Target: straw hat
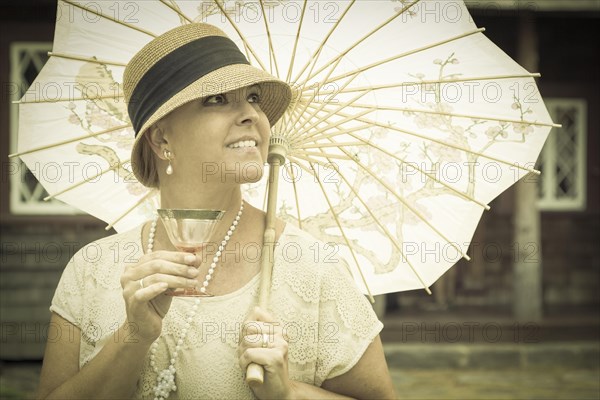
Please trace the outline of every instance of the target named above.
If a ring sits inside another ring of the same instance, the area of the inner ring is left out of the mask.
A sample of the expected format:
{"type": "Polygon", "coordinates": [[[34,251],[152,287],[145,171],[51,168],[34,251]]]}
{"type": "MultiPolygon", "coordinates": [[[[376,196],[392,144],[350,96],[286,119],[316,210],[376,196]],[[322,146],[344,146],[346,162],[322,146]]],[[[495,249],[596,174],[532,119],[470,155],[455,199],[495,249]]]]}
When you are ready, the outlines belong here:
{"type": "Polygon", "coordinates": [[[183,104],[208,96],[224,93],[255,84],[261,84],[261,108],[273,126],[287,109],[292,97],[290,86],[260,69],[251,66],[237,46],[217,27],[202,23],[194,23],[180,26],[157,37],[142,48],[129,62],[124,72],[123,87],[128,107],[129,116],[136,133],[131,159],[133,171],[137,179],[146,186],[157,186],[158,177],[154,169],[149,173],[145,169],[144,161],[148,155],[141,154],[148,151],[147,146],[141,145],[143,136],[150,126],[183,104]]]}

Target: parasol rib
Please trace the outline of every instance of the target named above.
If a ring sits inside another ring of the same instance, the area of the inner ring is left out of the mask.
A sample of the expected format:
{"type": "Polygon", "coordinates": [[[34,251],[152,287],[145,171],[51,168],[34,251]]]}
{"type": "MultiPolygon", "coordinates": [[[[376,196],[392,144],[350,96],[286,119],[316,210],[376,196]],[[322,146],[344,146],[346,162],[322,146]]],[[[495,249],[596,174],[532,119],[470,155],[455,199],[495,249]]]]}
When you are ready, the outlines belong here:
{"type": "Polygon", "coordinates": [[[396,160],[402,163],[402,164],[409,165],[416,170],[426,177],[443,186],[464,198],[479,205],[489,212],[490,206],[487,204],[478,200],[471,196],[463,192],[462,192],[443,181],[435,177],[435,175],[430,174],[424,171],[419,167],[417,163],[409,163],[404,160],[396,155],[386,150],[375,144],[357,136],[353,134],[349,134],[358,140],[364,141],[362,145],[367,146],[374,148],[396,160]]]}
{"type": "Polygon", "coordinates": [[[83,6],[83,5],[77,3],[69,0],[62,0],[66,3],[74,6],[88,12],[126,27],[137,31],[145,34],[154,38],[155,38],[159,35],[157,35],[144,29],[138,27],[133,24],[130,24],[112,17],[107,15],[105,15],[101,12],[96,12],[98,11],[83,6]]]}
{"type": "MultiPolygon", "coordinates": [[[[312,152],[299,150],[295,150],[294,153],[297,156],[319,157],[323,157],[325,156],[321,153],[317,152],[312,152]]],[[[328,154],[327,157],[347,161],[352,161],[355,159],[350,157],[341,155],[333,154],[328,154]]]]}
{"type": "MultiPolygon", "coordinates": [[[[327,203],[329,207],[329,210],[334,218],[336,224],[340,230],[342,236],[347,245],[350,250],[352,257],[356,265],[359,272],[364,285],[368,293],[369,298],[372,303],[374,303],[374,299],[372,295],[363,273],[352,246],[351,247],[350,242],[346,235],[341,223],[340,222],[338,216],[334,210],[333,206],[327,194],[319,176],[315,173],[313,173],[327,203]]],[[[311,169],[315,172],[313,163],[310,163],[311,169]]]]}
{"type": "MultiPolygon", "coordinates": [[[[421,213],[416,210],[406,202],[406,200],[393,189],[379,178],[372,170],[363,164],[359,160],[355,160],[356,164],[358,165],[373,178],[378,182],[391,194],[395,197],[421,220],[428,226],[439,236],[458,251],[461,255],[461,256],[467,260],[470,260],[470,257],[459,248],[456,244],[452,242],[443,234],[436,228],[432,225],[428,221],[421,213]]],[[[311,163],[323,165],[323,163],[316,159],[312,159],[311,157],[301,157],[299,158],[311,163]]],[[[296,157],[288,157],[291,159],[296,157]]],[[[301,167],[303,166],[299,164],[301,167]]]]}
{"type": "Polygon", "coordinates": [[[279,70],[272,40],[271,34],[264,7],[264,0],[259,0],[259,2],[263,16],[269,47],[269,60],[272,60],[275,67],[275,72],[276,70],[275,76],[280,77],[279,70]]]}
{"type": "MultiPolygon", "coordinates": [[[[346,130],[342,133],[348,134],[362,142],[338,143],[334,142],[330,137],[324,139],[329,139],[332,143],[322,145],[318,144],[310,146],[311,148],[318,148],[320,149],[330,147],[336,147],[365,146],[372,147],[380,151],[405,165],[409,165],[426,177],[456,193],[462,197],[479,205],[489,212],[490,207],[487,203],[482,202],[467,194],[462,192],[457,189],[438,179],[434,176],[424,171],[416,164],[409,163],[396,155],[387,151],[379,146],[369,141],[351,133],[346,130]]],[[[315,153],[294,150],[294,154],[305,156],[315,156],[315,153]]],[[[348,160],[348,159],[339,155],[333,156],[334,157],[340,159],[348,160]]],[[[309,146],[303,146],[302,149],[308,148],[309,146]]],[[[364,127],[360,127],[358,130],[364,129],[364,127]]]]}
{"type": "Polygon", "coordinates": [[[299,161],[304,161],[310,164],[311,163],[322,165],[324,165],[322,161],[307,155],[296,155],[292,156],[288,156],[289,159],[295,161],[301,168],[307,170],[305,169],[308,168],[299,161]]]}
{"type": "Polygon", "coordinates": [[[171,4],[168,3],[167,0],[160,0],[162,4],[168,7],[178,15],[189,23],[193,23],[193,20],[191,19],[186,15],[182,13],[180,9],[177,8],[171,4]]]}
{"type": "MultiPolygon", "coordinates": [[[[301,136],[304,141],[314,136],[314,133],[307,135],[301,135],[305,132],[317,126],[323,121],[336,114],[336,112],[345,108],[370,92],[366,91],[359,94],[353,98],[338,106],[337,109],[325,111],[326,115],[318,118],[316,122],[312,123],[307,127],[302,126],[302,129],[298,129],[289,136],[289,140],[293,142],[299,137],[301,136]]],[[[319,113],[325,109],[328,103],[324,102],[317,109],[311,102],[307,102],[302,112],[297,117],[292,126],[296,125],[301,117],[305,121],[309,121],[319,113]],[[306,117],[304,114],[308,108],[316,108],[306,117]]]]}
{"type": "MultiPolygon", "coordinates": [[[[440,140],[439,140],[404,129],[397,128],[392,125],[379,123],[379,122],[362,117],[356,117],[358,121],[364,122],[372,126],[376,126],[412,136],[428,141],[450,147],[471,154],[486,158],[508,166],[513,167],[539,175],[540,171],[534,169],[520,164],[508,161],[486,154],[482,153],[460,146],[440,140]]],[[[349,116],[348,114],[341,112],[338,113],[342,116],[349,116]]],[[[338,134],[332,134],[329,136],[335,136],[338,134]]]]}
{"type": "Polygon", "coordinates": [[[339,75],[327,80],[325,83],[331,83],[350,76],[365,72],[371,69],[390,62],[427,50],[450,43],[481,32],[485,31],[485,28],[479,28],[448,39],[417,48],[411,50],[367,65],[352,71],[339,75]]]}
{"type": "Polygon", "coordinates": [[[132,206],[123,213],[115,220],[106,226],[105,229],[107,231],[113,228],[113,226],[126,216],[135,209],[141,204],[145,201],[152,196],[157,194],[159,192],[155,189],[151,189],[143,196],[132,206]]]}
{"type": "MultiPolygon", "coordinates": [[[[476,120],[487,121],[503,122],[524,124],[557,128],[561,128],[562,125],[554,123],[549,123],[525,120],[500,118],[490,116],[472,115],[467,114],[453,113],[430,110],[417,109],[385,106],[377,106],[378,110],[387,111],[393,111],[413,113],[428,114],[447,116],[451,117],[464,118],[476,120]]],[[[356,103],[351,106],[359,108],[368,108],[373,106],[364,104],[356,104],[356,103]]],[[[318,103],[320,102],[316,101],[314,102],[318,103]]]]}
{"type": "Polygon", "coordinates": [[[302,114],[298,108],[293,108],[287,110],[282,117],[275,126],[275,131],[280,132],[287,132],[290,130],[289,125],[290,127],[290,122],[292,118],[299,119],[302,114]]]}
{"type": "Polygon", "coordinates": [[[397,240],[373,213],[370,207],[366,203],[363,199],[361,195],[355,190],[353,186],[348,180],[345,176],[336,169],[336,171],[356,198],[360,201],[373,220],[385,234],[386,237],[392,242],[399,252],[401,256],[407,263],[423,287],[426,292],[431,295],[432,293],[430,289],[412,264],[405,255],[400,245],[397,240]]]}
{"type": "Polygon", "coordinates": [[[304,145],[307,143],[311,143],[315,144],[319,141],[331,138],[336,137],[353,132],[360,131],[368,129],[372,126],[366,123],[365,125],[359,125],[354,127],[348,128],[342,128],[344,129],[338,127],[336,131],[329,133],[325,133],[319,134],[318,138],[308,141],[296,141],[290,143],[290,147],[294,149],[294,151],[304,149],[304,145]]]}
{"type": "Polygon", "coordinates": [[[298,141],[293,139],[299,137],[302,139],[301,142],[305,142],[311,140],[315,136],[324,132],[329,129],[336,127],[347,122],[351,121],[356,118],[363,116],[376,110],[375,106],[371,109],[367,109],[362,111],[356,115],[344,118],[334,122],[326,124],[326,125],[317,129],[317,125],[322,121],[318,121],[312,124],[307,127],[297,131],[297,134],[290,138],[291,143],[298,143],[298,141]],[[316,129],[310,133],[306,135],[302,135],[302,133],[312,130],[312,129],[316,129]]]}
{"type": "MultiPolygon", "coordinates": [[[[407,83],[388,85],[384,87],[376,87],[354,88],[347,90],[343,89],[349,82],[342,88],[333,92],[321,92],[321,94],[344,93],[348,93],[357,91],[361,91],[363,96],[373,90],[398,86],[407,86],[410,84],[407,83]]],[[[483,79],[481,78],[467,78],[465,79],[459,79],[439,81],[424,81],[419,84],[443,83],[458,82],[483,79]]],[[[344,108],[355,102],[358,98],[354,98],[343,105],[334,111],[330,111],[327,117],[337,113],[344,108]]],[[[311,117],[318,113],[326,107],[327,102],[314,101],[320,105],[311,115],[311,117]]],[[[305,110],[310,107],[315,108],[309,100],[304,107],[305,110]]],[[[301,134],[300,130],[291,135],[292,140],[301,134]]],[[[506,76],[499,77],[497,78],[502,79],[508,78],[506,76]]],[[[409,83],[412,85],[416,85],[416,83],[409,83]]],[[[308,137],[314,136],[314,133],[308,137]]],[[[315,96],[314,92],[311,97],[315,96]]],[[[529,74],[533,76],[537,74],[529,74]]],[[[294,123],[297,123],[297,119],[294,123]]]]}
{"type": "Polygon", "coordinates": [[[48,196],[44,198],[44,201],[48,201],[69,191],[73,190],[82,185],[100,177],[107,173],[120,167],[125,163],[130,162],[129,158],[128,160],[122,161],[113,165],[113,166],[98,173],[97,174],[87,178],[72,185],[58,192],[48,196]]]}
{"type": "Polygon", "coordinates": [[[325,95],[329,94],[350,93],[360,91],[380,90],[387,89],[392,89],[409,86],[420,86],[436,84],[442,84],[466,82],[477,81],[489,81],[520,78],[537,78],[541,76],[539,73],[529,73],[527,74],[503,75],[482,76],[478,77],[437,80],[429,80],[405,82],[396,83],[381,85],[374,85],[366,87],[356,87],[348,89],[342,89],[338,90],[321,92],[320,94],[325,95]]]}
{"type": "MultiPolygon", "coordinates": [[[[306,132],[315,129],[310,135],[303,135],[301,139],[308,140],[317,134],[321,133],[330,128],[335,128],[335,127],[350,121],[357,117],[361,117],[372,112],[376,110],[375,106],[372,108],[363,110],[357,114],[352,116],[343,118],[334,122],[328,122],[323,126],[319,127],[318,125],[323,123],[322,119],[312,123],[306,127],[303,127],[303,131],[306,132]]],[[[345,105],[338,107],[338,110],[344,109],[345,105]]],[[[334,115],[336,112],[328,113],[328,116],[334,115]]],[[[294,137],[289,138],[294,140],[294,137]]]]}
{"type": "MultiPolygon", "coordinates": [[[[392,188],[380,178],[367,166],[360,162],[360,160],[355,159],[356,164],[362,168],[366,172],[374,179],[378,182],[391,194],[395,197],[428,226],[437,234],[449,244],[457,250],[466,260],[470,260],[470,257],[455,243],[451,241],[442,233],[428,221],[429,220],[425,217],[417,210],[413,207],[400,195],[392,188]]],[[[340,149],[343,152],[347,154],[346,150],[340,149]]]]}
{"type": "Polygon", "coordinates": [[[297,141],[290,144],[292,148],[296,151],[296,149],[301,149],[305,148],[305,143],[317,143],[318,140],[324,140],[340,136],[341,135],[364,130],[368,129],[372,127],[369,123],[364,125],[361,125],[350,128],[341,129],[338,126],[337,131],[325,134],[321,134],[318,138],[307,142],[301,141],[297,141]]]}
{"type": "Polygon", "coordinates": [[[237,33],[244,43],[244,45],[250,52],[263,70],[267,72],[267,69],[258,56],[243,34],[227,12],[223,7],[218,0],[214,0],[214,2],[221,11],[225,17],[226,17],[230,24],[237,33]]]}
{"type": "Polygon", "coordinates": [[[249,49],[245,42],[243,44],[244,46],[244,50],[246,55],[246,59],[250,60],[250,54],[249,49]]]}
{"type": "MultiPolygon", "coordinates": [[[[343,147],[362,146],[366,144],[362,142],[333,142],[333,141],[330,143],[318,143],[308,144],[302,145],[301,149],[324,148],[330,148],[343,147]]],[[[368,127],[368,125],[365,126],[368,127]]]]}
{"type": "Polygon", "coordinates": [[[295,175],[294,170],[291,163],[287,163],[286,167],[288,170],[292,180],[292,184],[295,202],[296,204],[297,217],[299,228],[302,229],[302,222],[300,209],[299,198],[296,183],[296,179],[295,175]]]}
{"type": "MultiPolygon", "coordinates": [[[[324,66],[319,69],[315,72],[314,71],[303,81],[302,85],[335,63],[345,57],[349,52],[371,36],[390,23],[405,12],[409,10],[413,6],[421,0],[416,0],[411,3],[405,6],[401,9],[395,14],[387,20],[382,23],[376,27],[367,34],[355,42],[354,44],[343,51],[331,60],[325,63],[324,66]]],[[[329,73],[333,72],[333,70],[329,73]]]]}
{"type": "MultiPolygon", "coordinates": [[[[300,111],[294,120],[290,120],[286,126],[285,132],[292,131],[292,133],[291,137],[299,133],[293,131],[292,127],[295,126],[299,119],[303,116],[307,109],[309,105],[314,99],[317,96],[320,86],[316,88],[318,89],[314,91],[313,91],[309,98],[305,103],[303,108],[301,112],[300,111]]],[[[351,81],[352,80],[349,80],[344,87],[348,85],[351,81]]],[[[305,91],[303,87],[302,92],[303,94],[305,91]]]]}
{"type": "Polygon", "coordinates": [[[306,9],[307,5],[307,0],[304,0],[304,2],[301,14],[293,48],[288,70],[286,78],[286,82],[290,82],[291,75],[293,71],[297,49],[300,37],[300,33],[302,28],[303,23],[306,9]]]}
{"type": "MultiPolygon", "coordinates": [[[[291,82],[298,82],[300,78],[304,73],[312,61],[312,65],[309,74],[310,75],[317,62],[322,50],[330,37],[340,24],[354,4],[357,0],[352,0],[342,14],[337,20],[330,30],[321,42],[315,51],[305,64],[300,70],[300,71],[291,82]]],[[[308,80],[307,78],[302,86],[304,86],[308,80]]]]}
{"type": "Polygon", "coordinates": [[[126,67],[127,63],[125,63],[114,61],[98,59],[95,57],[89,57],[71,54],[64,53],[48,52],[48,56],[51,57],[62,58],[67,59],[87,62],[94,63],[102,65],[111,65],[115,66],[126,67]]]}
{"type": "Polygon", "coordinates": [[[55,143],[34,148],[24,151],[16,153],[10,154],[8,157],[10,158],[17,157],[28,154],[49,149],[61,146],[67,144],[93,137],[111,132],[129,128],[131,127],[131,124],[124,125],[107,129],[102,131],[85,135],[70,139],[55,143]]]}
{"type": "MultiPolygon", "coordinates": [[[[64,98],[48,100],[23,100],[13,101],[13,104],[30,104],[51,103],[65,102],[84,101],[101,100],[108,99],[112,99],[116,100],[120,99],[124,97],[124,93],[116,93],[112,95],[99,96],[93,97],[78,97],[64,98]]],[[[24,95],[27,96],[27,93],[24,95]]]]}

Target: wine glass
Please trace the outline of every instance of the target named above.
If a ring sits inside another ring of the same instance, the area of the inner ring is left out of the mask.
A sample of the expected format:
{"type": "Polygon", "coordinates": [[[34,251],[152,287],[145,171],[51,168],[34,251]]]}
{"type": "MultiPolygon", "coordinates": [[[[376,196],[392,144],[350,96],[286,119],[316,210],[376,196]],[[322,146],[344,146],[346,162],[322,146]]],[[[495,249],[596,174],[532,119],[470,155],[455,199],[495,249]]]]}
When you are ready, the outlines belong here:
{"type": "MultiPolygon", "coordinates": [[[[225,211],[205,209],[158,209],[157,211],[162,221],[171,242],[178,250],[191,253],[200,253],[206,245],[211,237],[216,226],[225,213],[225,211]]],[[[172,296],[196,297],[211,296],[201,292],[195,288],[178,288],[166,293],[172,296]]]]}

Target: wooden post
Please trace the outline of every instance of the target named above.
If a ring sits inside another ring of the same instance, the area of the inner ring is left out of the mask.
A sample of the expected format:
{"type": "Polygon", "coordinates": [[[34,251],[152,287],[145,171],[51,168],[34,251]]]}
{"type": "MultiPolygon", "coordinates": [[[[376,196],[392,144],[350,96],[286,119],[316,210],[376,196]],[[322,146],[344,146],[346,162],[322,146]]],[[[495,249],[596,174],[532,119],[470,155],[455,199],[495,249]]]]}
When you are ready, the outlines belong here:
{"type": "MultiPolygon", "coordinates": [[[[542,318],[543,308],[540,215],[537,205],[537,179],[531,174],[516,183],[514,222],[514,249],[515,253],[514,262],[514,282],[513,313],[515,318],[520,321],[537,321],[542,318]]],[[[538,64],[538,44],[535,20],[533,14],[525,14],[520,17],[519,26],[518,62],[531,72],[537,72],[538,64]]]]}

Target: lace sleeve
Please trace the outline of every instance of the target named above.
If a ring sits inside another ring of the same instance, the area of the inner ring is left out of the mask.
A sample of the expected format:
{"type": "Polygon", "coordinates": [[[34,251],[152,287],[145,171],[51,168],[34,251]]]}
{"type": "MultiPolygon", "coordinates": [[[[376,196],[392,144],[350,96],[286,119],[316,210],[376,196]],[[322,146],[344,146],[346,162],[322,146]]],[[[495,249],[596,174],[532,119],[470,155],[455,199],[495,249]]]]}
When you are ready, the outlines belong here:
{"type": "Polygon", "coordinates": [[[366,298],[358,289],[344,264],[340,262],[323,264],[324,268],[321,285],[321,300],[319,308],[319,324],[318,359],[315,377],[315,383],[321,385],[323,381],[343,374],[351,369],[360,359],[369,345],[382,329],[383,325],[377,318],[372,307],[366,298]]]}
{"type": "Polygon", "coordinates": [[[85,279],[84,275],[85,271],[85,261],[83,258],[85,247],[76,253],[65,267],[51,303],[50,310],[76,326],[80,327],[82,326],[85,285],[85,279]]]}

